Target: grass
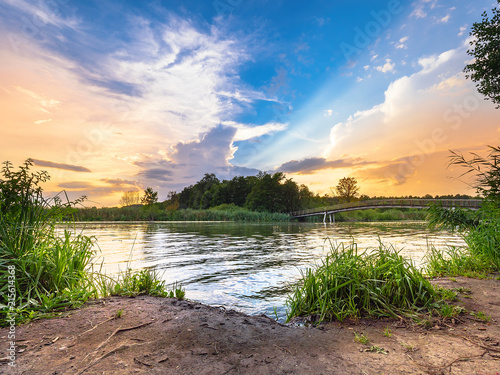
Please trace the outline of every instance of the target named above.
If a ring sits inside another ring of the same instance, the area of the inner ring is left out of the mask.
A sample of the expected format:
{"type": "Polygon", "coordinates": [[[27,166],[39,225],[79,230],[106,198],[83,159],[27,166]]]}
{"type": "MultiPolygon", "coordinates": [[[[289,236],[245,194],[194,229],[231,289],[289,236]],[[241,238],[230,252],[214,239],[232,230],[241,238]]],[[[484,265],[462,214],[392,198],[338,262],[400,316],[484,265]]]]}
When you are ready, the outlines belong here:
{"type": "Polygon", "coordinates": [[[10,163],[4,163],[0,180],[0,326],[28,320],[41,315],[50,314],[57,310],[78,307],[90,298],[96,298],[113,294],[126,295],[149,294],[153,295],[184,298],[184,291],[179,287],[167,292],[167,287],[154,270],[143,270],[136,273],[129,271],[114,280],[100,273],[91,271],[96,259],[94,248],[95,238],[66,229],[62,233],[55,228],[63,217],[71,217],[75,204],[82,201],[70,202],[58,196],[51,199],[44,198],[39,184],[48,180],[46,172],[31,173],[29,170],[33,163],[29,160],[15,172],[10,163]]]}
{"type": "Polygon", "coordinates": [[[392,337],[393,334],[392,333],[388,326],[386,326],[384,330],[384,336],[388,337],[388,338],[392,337]]]}
{"type": "Polygon", "coordinates": [[[356,332],[354,332],[355,337],[354,340],[354,341],[364,345],[367,345],[370,340],[363,334],[359,334],[356,332]]]}
{"type": "Polygon", "coordinates": [[[301,281],[296,285],[293,294],[288,297],[287,302],[288,310],[287,321],[296,316],[318,315],[319,321],[336,319],[342,321],[348,317],[356,319],[363,316],[388,317],[398,318],[404,317],[416,317],[420,312],[430,309],[435,303],[437,299],[437,294],[430,283],[414,265],[411,261],[405,259],[391,246],[386,246],[380,242],[379,247],[374,252],[358,254],[357,244],[332,246],[331,250],[322,263],[314,268],[310,268],[303,272],[301,281]]]}
{"type": "Polygon", "coordinates": [[[290,221],[290,216],[282,213],[274,213],[254,211],[231,204],[226,204],[204,210],[200,209],[181,209],[169,210],[162,207],[162,204],[158,204],[147,206],[136,206],[104,208],[81,208],[76,211],[75,216],[77,220],[82,221],[224,221],[247,222],[286,222],[290,221]]]}
{"type": "Polygon", "coordinates": [[[437,250],[434,246],[430,246],[426,256],[426,273],[431,277],[441,277],[445,276],[449,277],[460,276],[478,278],[485,278],[496,269],[495,265],[487,258],[480,254],[473,254],[469,249],[460,247],[450,246],[444,250],[437,250]]]}
{"type": "Polygon", "coordinates": [[[475,317],[475,318],[480,320],[484,322],[488,322],[491,320],[491,316],[487,315],[483,312],[482,311],[478,311],[476,312],[471,312],[471,315],[475,317]]]}

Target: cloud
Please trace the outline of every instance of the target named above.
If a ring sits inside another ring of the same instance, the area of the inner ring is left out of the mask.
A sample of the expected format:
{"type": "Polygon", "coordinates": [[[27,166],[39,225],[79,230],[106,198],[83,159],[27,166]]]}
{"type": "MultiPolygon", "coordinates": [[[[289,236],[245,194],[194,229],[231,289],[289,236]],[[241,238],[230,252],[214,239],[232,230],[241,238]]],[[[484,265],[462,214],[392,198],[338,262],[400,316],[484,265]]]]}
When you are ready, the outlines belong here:
{"type": "Polygon", "coordinates": [[[264,135],[268,135],[286,130],[289,125],[285,123],[273,122],[267,123],[263,125],[254,125],[237,123],[233,121],[224,121],[221,125],[232,127],[237,129],[233,139],[233,141],[244,141],[260,137],[264,135]]]}
{"type": "Polygon", "coordinates": [[[450,21],[451,15],[447,14],[449,15],[447,15],[443,17],[438,21],[441,23],[448,23],[449,19],[450,21]]]}
{"type": "Polygon", "coordinates": [[[276,171],[279,171],[287,173],[310,174],[320,170],[327,169],[344,168],[356,166],[370,164],[366,162],[361,160],[347,160],[343,159],[328,161],[324,158],[318,157],[314,157],[308,158],[298,161],[294,160],[287,162],[276,168],[276,171]]]}
{"type": "Polygon", "coordinates": [[[374,161],[370,165],[358,167],[354,166],[358,175],[382,186],[401,185],[418,191],[420,184],[435,187],[436,191],[444,186],[450,186],[446,170],[448,149],[462,148],[467,149],[486,144],[492,139],[498,138],[498,116],[492,104],[485,101],[476,91],[473,83],[465,79],[462,72],[464,61],[467,61],[467,43],[455,49],[419,59],[420,70],[409,76],[404,76],[392,82],[386,90],[384,101],[366,110],[355,113],[345,121],[337,124],[330,131],[330,145],[322,156],[328,160],[339,160],[350,158],[374,161]]]}
{"type": "Polygon", "coordinates": [[[257,169],[235,166],[230,163],[236,148],[232,145],[239,129],[229,126],[220,125],[201,135],[197,139],[186,142],[180,142],[163,152],[163,157],[151,156],[145,156],[140,160],[134,162],[133,164],[141,169],[136,175],[143,180],[173,189],[177,189],[195,182],[202,178],[205,173],[215,173],[219,178],[229,179],[239,175],[254,175],[258,173],[257,169]]]}
{"type": "Polygon", "coordinates": [[[396,64],[392,62],[391,59],[386,59],[386,63],[382,66],[375,67],[375,69],[379,71],[384,73],[389,72],[394,70],[395,65],[396,64]]]}
{"type": "Polygon", "coordinates": [[[77,172],[92,172],[89,169],[81,166],[71,165],[67,164],[57,163],[49,161],[40,160],[36,159],[32,159],[33,163],[38,166],[44,167],[48,167],[53,168],[65,170],[77,172]]]}
{"type": "Polygon", "coordinates": [[[59,187],[65,189],[87,189],[93,187],[94,185],[88,182],[84,181],[73,181],[69,182],[66,182],[58,184],[59,187]]]}
{"type": "Polygon", "coordinates": [[[410,17],[419,18],[426,18],[428,14],[428,9],[434,9],[437,5],[437,0],[417,0],[412,3],[412,5],[414,9],[410,15],[410,17]]]}
{"type": "Polygon", "coordinates": [[[396,48],[399,49],[407,49],[407,45],[404,43],[409,40],[409,37],[407,36],[400,39],[398,44],[396,44],[396,48]]]}

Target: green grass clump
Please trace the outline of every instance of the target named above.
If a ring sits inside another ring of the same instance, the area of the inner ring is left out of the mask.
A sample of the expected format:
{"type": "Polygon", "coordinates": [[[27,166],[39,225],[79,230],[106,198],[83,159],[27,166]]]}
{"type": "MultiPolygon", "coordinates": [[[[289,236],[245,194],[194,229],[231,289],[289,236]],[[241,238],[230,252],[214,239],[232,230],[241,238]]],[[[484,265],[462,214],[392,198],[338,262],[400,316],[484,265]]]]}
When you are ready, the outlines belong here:
{"type": "Polygon", "coordinates": [[[333,248],[317,268],[304,270],[301,281],[297,285],[292,295],[288,297],[287,302],[289,309],[287,319],[297,316],[318,315],[320,321],[337,319],[342,322],[346,317],[357,318],[364,316],[382,316],[391,317],[414,316],[419,312],[430,307],[436,301],[436,293],[430,283],[414,265],[411,261],[404,258],[391,246],[387,247],[381,243],[377,249],[371,253],[358,254],[356,243],[349,246],[340,245],[333,248]]]}
{"type": "Polygon", "coordinates": [[[461,276],[479,278],[484,278],[496,268],[488,258],[480,254],[473,254],[469,249],[460,247],[450,246],[444,250],[437,250],[434,246],[430,246],[426,255],[426,272],[430,277],[457,276],[461,276]]]}

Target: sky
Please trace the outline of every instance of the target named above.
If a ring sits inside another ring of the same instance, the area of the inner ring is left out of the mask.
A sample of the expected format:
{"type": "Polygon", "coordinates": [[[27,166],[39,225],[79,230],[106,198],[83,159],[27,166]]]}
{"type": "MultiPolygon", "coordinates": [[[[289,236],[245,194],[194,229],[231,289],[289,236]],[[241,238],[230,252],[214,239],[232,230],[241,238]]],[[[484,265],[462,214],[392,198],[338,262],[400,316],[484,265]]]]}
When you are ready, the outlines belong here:
{"type": "Polygon", "coordinates": [[[499,110],[476,91],[475,84],[465,77],[463,67],[472,60],[468,53],[471,24],[481,20],[481,14],[497,6],[494,0],[341,1],[223,0],[150,1],[0,0],[0,159],[19,165],[28,158],[34,159],[35,170],[47,170],[52,178],[43,188],[50,195],[64,190],[72,199],[86,194],[88,206],[116,206],[124,192],[152,187],[163,201],[171,190],[177,192],[201,179],[205,173],[214,173],[221,179],[279,171],[318,194],[329,193],[342,177],[356,177],[362,194],[392,196],[476,193],[460,176],[463,170],[448,164],[451,151],[484,153],[487,145],[497,146],[500,136],[499,110]]]}

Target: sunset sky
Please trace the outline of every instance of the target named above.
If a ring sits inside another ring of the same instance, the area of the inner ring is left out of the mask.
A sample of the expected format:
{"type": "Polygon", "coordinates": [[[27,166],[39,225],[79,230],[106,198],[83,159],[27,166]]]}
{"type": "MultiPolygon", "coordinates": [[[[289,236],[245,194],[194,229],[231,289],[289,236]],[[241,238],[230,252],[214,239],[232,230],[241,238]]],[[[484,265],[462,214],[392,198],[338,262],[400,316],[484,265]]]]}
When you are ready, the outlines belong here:
{"type": "Polygon", "coordinates": [[[447,167],[450,149],[465,152],[483,152],[488,144],[500,145],[500,113],[491,102],[485,101],[461,70],[471,59],[467,53],[471,23],[481,20],[481,13],[497,6],[494,0],[339,1],[231,0],[136,1],[0,0],[0,159],[19,165],[28,157],[34,159],[37,169],[46,169],[53,178],[44,186],[48,195],[64,190],[73,198],[86,194],[89,198],[88,206],[116,206],[123,192],[152,187],[163,201],[169,191],[179,191],[211,172],[223,179],[265,171],[281,171],[318,194],[328,193],[344,175],[357,178],[363,194],[374,195],[475,194],[473,190],[457,178],[462,170],[447,167]]]}

